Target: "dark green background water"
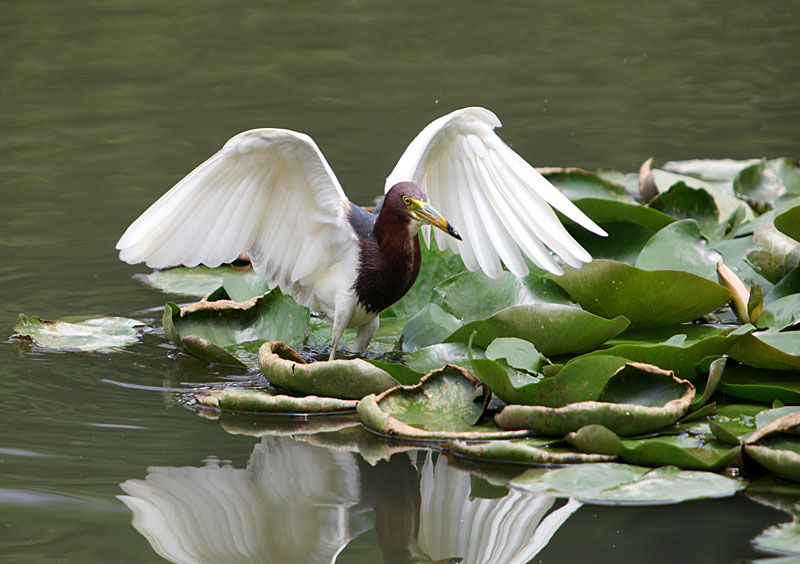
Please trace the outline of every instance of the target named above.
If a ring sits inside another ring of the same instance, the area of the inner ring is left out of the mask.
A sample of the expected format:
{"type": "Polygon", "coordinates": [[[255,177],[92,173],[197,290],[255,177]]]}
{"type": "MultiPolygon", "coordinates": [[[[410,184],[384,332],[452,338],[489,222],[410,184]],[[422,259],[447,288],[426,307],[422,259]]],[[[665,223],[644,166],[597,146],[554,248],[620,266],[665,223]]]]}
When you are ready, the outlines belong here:
{"type": "MultiPolygon", "coordinates": [[[[317,141],[351,198],[364,204],[381,191],[383,180],[410,139],[431,120],[458,107],[481,104],[496,112],[505,125],[499,133],[533,164],[635,170],[649,155],[661,160],[712,157],[796,156],[800,119],[800,17],[788,2],[394,2],[169,2],[40,0],[2,3],[0,21],[0,328],[8,336],[19,311],[45,318],[96,313],[135,317],[157,323],[165,298],[131,277],[146,270],[119,262],[113,245],[128,223],[178,179],[240,130],[264,126],[286,127],[308,133],[317,141]]],[[[0,342],[0,562],[153,562],[161,559],[131,524],[131,513],[115,497],[126,479],[144,479],[150,467],[202,466],[212,456],[244,469],[261,439],[233,434],[177,405],[172,391],[231,377],[184,358],[174,358],[162,337],[154,334],[126,352],[108,355],[29,353],[0,342]]],[[[786,518],[741,497],[664,508],[580,508],[536,557],[536,562],[599,561],[728,562],[753,555],[748,540],[766,526],[786,518]]],[[[382,559],[374,522],[415,513],[413,505],[384,493],[408,476],[409,457],[372,467],[350,452],[346,469],[323,447],[309,447],[309,466],[359,482],[366,531],[342,550],[339,562],[374,562],[382,559]]],[[[313,526],[289,519],[295,535],[320,536],[313,526]]],[[[305,503],[303,495],[287,496],[285,507],[305,503]]],[[[288,556],[262,554],[262,560],[280,561],[288,556]]],[[[278,461],[303,465],[289,454],[278,461]]],[[[234,561],[214,554],[207,561],[234,561]]]]}

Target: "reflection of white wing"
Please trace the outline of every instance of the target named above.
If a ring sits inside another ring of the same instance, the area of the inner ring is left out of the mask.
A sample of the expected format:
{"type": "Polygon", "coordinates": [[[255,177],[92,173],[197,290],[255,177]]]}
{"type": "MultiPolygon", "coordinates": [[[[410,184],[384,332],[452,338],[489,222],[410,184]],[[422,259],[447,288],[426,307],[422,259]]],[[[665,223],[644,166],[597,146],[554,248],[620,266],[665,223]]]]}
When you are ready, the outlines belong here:
{"type": "Polygon", "coordinates": [[[202,263],[212,267],[235,260],[241,252],[249,255],[256,271],[273,286],[278,285],[300,303],[324,312],[318,301],[333,309],[333,296],[328,296],[320,280],[330,274],[329,269],[352,251],[354,234],[346,219],[348,201],[338,181],[311,137],[293,131],[277,129],[256,129],[241,133],[229,140],[222,149],[199,166],[165,194],[132,223],[117,243],[121,259],[130,263],[144,262],[153,267],[165,267],[178,264],[194,266],[202,263]]]}
{"type": "MultiPolygon", "coordinates": [[[[550,206],[592,232],[602,235],[607,234],[582,212],[494,133],[493,129],[501,125],[497,117],[485,108],[473,107],[455,111],[432,122],[412,141],[387,179],[386,191],[398,181],[414,181],[425,189],[431,202],[457,229],[464,240],[460,242],[439,232],[435,233],[437,245],[460,254],[466,267],[471,270],[482,269],[487,275],[497,278],[502,272],[500,260],[516,275],[523,276],[529,272],[519,249],[539,266],[557,274],[562,272],[545,245],[560,256],[568,265],[577,266],[592,259],[590,255],[567,233],[550,206]]],[[[423,227],[423,235],[429,244],[430,227],[423,227]]]]}
{"type": "Polygon", "coordinates": [[[265,437],[252,454],[247,469],[239,469],[210,462],[205,467],[151,467],[145,480],[129,480],[120,485],[127,495],[118,496],[133,512],[133,524],[147,539],[158,554],[175,563],[248,563],[252,562],[303,563],[331,563],[349,541],[369,527],[367,515],[362,515],[356,505],[360,496],[359,475],[354,455],[311,446],[286,438],[265,437]]]}
{"type": "Polygon", "coordinates": [[[421,499],[419,543],[421,549],[432,558],[463,557],[464,564],[525,564],[543,549],[562,524],[580,507],[581,503],[570,499],[566,504],[551,512],[557,500],[549,496],[528,494],[512,489],[502,498],[494,499],[470,498],[471,483],[470,474],[449,468],[446,457],[439,456],[435,463],[429,452],[422,469],[421,480],[421,499]]]}

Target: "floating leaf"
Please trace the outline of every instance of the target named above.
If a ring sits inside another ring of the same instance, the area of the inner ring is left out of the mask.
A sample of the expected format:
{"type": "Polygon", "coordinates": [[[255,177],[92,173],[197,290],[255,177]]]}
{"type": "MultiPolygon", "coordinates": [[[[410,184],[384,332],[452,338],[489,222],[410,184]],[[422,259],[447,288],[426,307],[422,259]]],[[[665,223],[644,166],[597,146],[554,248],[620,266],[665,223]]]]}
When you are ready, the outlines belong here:
{"type": "Polygon", "coordinates": [[[786,404],[800,404],[800,382],[795,374],[780,371],[759,369],[746,366],[740,366],[726,371],[718,388],[725,393],[735,397],[764,402],[771,402],[777,399],[786,404]]]}
{"type": "Polygon", "coordinates": [[[406,323],[402,331],[403,347],[405,351],[413,351],[431,345],[439,343],[458,328],[461,324],[458,319],[435,303],[431,303],[426,306],[406,323]]]}
{"type": "Polygon", "coordinates": [[[732,495],[746,486],[746,482],[724,477],[715,473],[699,471],[683,471],[673,466],[669,466],[653,469],[618,463],[597,463],[568,466],[563,468],[545,470],[531,469],[511,481],[511,486],[535,493],[546,493],[573,497],[588,503],[612,503],[659,504],[677,503],[691,499],[712,498],[732,495]]]}
{"type": "Polygon", "coordinates": [[[400,386],[378,395],[368,395],[359,402],[357,412],[360,420],[368,428],[381,434],[419,440],[434,440],[455,439],[472,440],[520,437],[527,435],[525,431],[502,431],[490,424],[478,423],[484,411],[483,387],[480,382],[463,369],[450,365],[427,374],[416,386],[400,386]]]}
{"type": "Polygon", "coordinates": [[[631,327],[671,325],[695,319],[725,304],[730,298],[729,292],[721,286],[704,278],[685,272],[669,270],[647,271],[619,262],[600,259],[595,260],[579,269],[566,267],[564,276],[552,278],[569,293],[571,298],[588,311],[607,318],[611,318],[622,315],[631,320],[631,327]]]}
{"type": "Polygon", "coordinates": [[[635,263],[635,267],[646,270],[678,270],[687,271],[715,282],[717,281],[716,264],[722,260],[722,256],[708,245],[708,241],[701,235],[699,225],[691,219],[674,222],[656,233],[643,247],[635,263]]]}
{"type": "Polygon", "coordinates": [[[468,342],[473,332],[477,331],[474,342],[485,349],[494,339],[501,337],[517,337],[533,343],[538,350],[547,357],[569,353],[579,353],[591,350],[624,331],[628,325],[628,320],[622,317],[611,319],[605,319],[574,307],[555,304],[533,304],[507,308],[486,319],[466,324],[444,340],[446,343],[457,342],[468,342]]]}
{"type": "Polygon", "coordinates": [[[721,357],[714,360],[710,363],[705,386],[701,395],[696,395],[689,408],[691,413],[701,408],[711,397],[715,390],[716,390],[723,375],[726,362],[726,357],[721,357]]]}
{"type": "Polygon", "coordinates": [[[689,176],[674,173],[656,169],[652,171],[655,185],[660,193],[666,192],[674,185],[681,182],[687,186],[696,189],[703,189],[713,197],[721,218],[728,218],[737,212],[737,209],[742,208],[744,215],[744,219],[751,219],[755,216],[751,208],[743,201],[735,197],[732,191],[721,189],[719,185],[715,184],[689,176]]]}
{"type": "Polygon", "coordinates": [[[669,372],[650,366],[633,363],[628,363],[609,379],[596,401],[579,402],[556,408],[537,406],[507,405],[495,418],[496,423],[503,429],[530,429],[536,434],[551,436],[563,436],[586,425],[601,424],[620,435],[628,436],[649,432],[675,422],[686,413],[695,393],[694,387],[687,381],[676,378],[669,372]]]}
{"type": "Polygon", "coordinates": [[[14,326],[15,337],[29,339],[42,348],[64,351],[91,351],[110,352],[138,342],[145,324],[137,320],[120,317],[86,317],[66,318],[54,321],[42,320],[37,317],[20,314],[14,326]]]}
{"type": "Polygon", "coordinates": [[[728,466],[740,452],[740,446],[733,447],[718,441],[708,441],[707,437],[688,435],[676,435],[639,439],[622,439],[603,425],[589,425],[567,435],[566,440],[571,444],[587,452],[618,456],[626,462],[651,466],[672,465],[687,469],[716,470],[728,466]]]}
{"type": "Polygon", "coordinates": [[[378,393],[389,389],[399,384],[387,372],[361,359],[338,360],[307,363],[291,348],[280,342],[265,342],[258,351],[258,362],[265,377],[277,387],[294,393],[346,399],[359,399],[368,394],[378,393]]]}
{"type": "MultiPolygon", "coordinates": [[[[571,236],[596,259],[607,259],[634,264],[641,250],[653,235],[654,231],[646,227],[632,223],[610,222],[598,223],[608,234],[608,238],[600,238],[581,227],[568,225],[567,229],[571,236]]],[[[566,293],[559,287],[562,292],[566,293]]]]}
{"type": "Polygon", "coordinates": [[[796,511],[792,511],[793,519],[789,522],[783,523],[769,527],[757,536],[752,542],[756,549],[776,554],[790,554],[795,555],[795,558],[789,559],[775,559],[765,560],[764,563],[777,564],[785,564],[798,563],[796,556],[800,555],[800,523],[797,518],[796,511]]]}
{"type": "Polygon", "coordinates": [[[787,210],[775,215],[774,220],[774,224],[776,228],[789,237],[796,241],[800,241],[800,204],[796,204],[787,210]]]}
{"type": "Polygon", "coordinates": [[[262,340],[284,340],[295,345],[302,343],[309,326],[308,310],[298,305],[292,298],[283,295],[276,289],[265,296],[244,302],[236,302],[228,300],[203,301],[181,308],[170,302],[165,308],[162,321],[167,335],[180,350],[208,362],[220,362],[228,364],[245,364],[255,366],[255,358],[249,358],[262,340]],[[252,348],[246,344],[256,342],[252,348]]]}
{"type": "Polygon", "coordinates": [[[648,202],[648,206],[679,219],[688,219],[695,220],[702,228],[704,232],[708,233],[716,229],[719,222],[719,211],[712,195],[703,188],[693,188],[688,186],[683,182],[677,182],[666,191],[661,193],[653,199],[648,202]]]}
{"type": "MultiPolygon", "coordinates": [[[[657,210],[636,204],[597,198],[583,198],[573,202],[577,207],[596,222],[601,223],[610,223],[614,222],[631,223],[645,227],[655,232],[674,222],[675,218],[657,210]]],[[[568,226],[570,222],[565,222],[568,226]]]]}
{"type": "Polygon", "coordinates": [[[297,397],[262,391],[227,388],[225,389],[212,389],[197,395],[195,399],[202,406],[220,409],[246,412],[303,414],[316,413],[335,413],[351,411],[355,411],[357,401],[313,396],[297,397]]]}
{"type": "Polygon", "coordinates": [[[469,443],[462,441],[452,441],[449,446],[451,452],[457,456],[474,459],[527,464],[565,464],[603,462],[612,460],[616,457],[599,454],[589,454],[561,449],[540,448],[552,441],[537,439],[523,439],[514,441],[498,440],[481,443],[469,443]]]}
{"type": "Polygon", "coordinates": [[[459,319],[462,323],[486,318],[508,307],[538,303],[554,303],[569,305],[570,301],[563,289],[552,281],[535,273],[521,279],[510,272],[504,272],[498,279],[491,279],[481,272],[475,272],[462,272],[444,281],[436,287],[436,292],[441,296],[443,308],[459,319]]]}
{"type": "Polygon", "coordinates": [[[780,370],[800,370],[800,332],[767,332],[756,332],[745,335],[736,340],[727,353],[741,363],[751,367],[780,370]]]}
{"type": "Polygon", "coordinates": [[[750,201],[772,203],[776,201],[787,193],[800,194],[800,169],[796,160],[787,158],[780,158],[769,160],[763,159],[759,162],[748,167],[739,172],[733,183],[734,192],[741,197],[750,201]]]}
{"type": "Polygon", "coordinates": [[[510,337],[508,338],[499,338],[494,340],[485,351],[486,358],[493,360],[505,360],[510,366],[519,370],[523,370],[534,373],[541,372],[544,363],[541,356],[532,343],[518,338],[510,337]]]}
{"type": "Polygon", "coordinates": [[[266,281],[252,269],[240,270],[227,264],[213,269],[202,265],[195,267],[179,267],[156,271],[136,276],[148,285],[167,293],[200,297],[207,296],[220,287],[224,287],[230,298],[236,301],[246,301],[254,297],[261,296],[270,290],[266,281]]]}
{"type": "Polygon", "coordinates": [[[756,244],[753,242],[752,237],[739,237],[734,239],[721,241],[716,241],[710,242],[710,247],[721,253],[723,257],[723,263],[733,271],[740,279],[749,283],[754,280],[762,289],[767,294],[772,287],[774,285],[768,280],[754,270],[747,260],[747,253],[756,248],[756,244]]]}
{"type": "Polygon", "coordinates": [[[778,231],[773,224],[765,224],[756,229],[753,236],[753,240],[760,248],[748,250],[746,256],[747,260],[753,268],[757,272],[773,284],[777,284],[781,279],[797,267],[800,262],[800,243],[778,231]]]}
{"type": "MultiPolygon", "coordinates": [[[[696,376],[695,369],[703,359],[723,355],[749,331],[753,330],[753,326],[743,326],[735,330],[728,330],[719,334],[705,337],[698,340],[682,338],[681,334],[676,332],[674,337],[664,342],[657,343],[643,342],[639,344],[632,342],[613,345],[608,348],[590,353],[585,356],[602,355],[611,355],[654,365],[665,369],[674,371],[678,377],[693,380],[696,376]]],[[[685,330],[690,333],[692,326],[687,326],[685,330]]]]}
{"type": "Polygon", "coordinates": [[[495,361],[487,359],[473,359],[472,364],[474,372],[490,389],[495,394],[508,404],[539,405],[550,407],[561,407],[572,403],[596,400],[599,396],[608,380],[626,363],[626,359],[610,356],[589,357],[585,356],[570,361],[554,376],[540,379],[516,377],[504,367],[495,361]]]}
{"type": "Polygon", "coordinates": [[[730,404],[728,405],[718,406],[716,418],[708,424],[715,437],[729,444],[740,444],[742,438],[756,429],[755,416],[766,407],[749,404],[730,404]]]}
{"type": "Polygon", "coordinates": [[[662,166],[663,169],[674,173],[696,177],[706,181],[731,181],[744,169],[758,163],[761,159],[748,159],[744,160],[724,159],[690,159],[692,160],[674,161],[669,161],[662,166]]]}
{"type": "Polygon", "coordinates": [[[585,198],[599,198],[631,202],[632,198],[626,193],[623,187],[607,180],[594,173],[578,168],[555,168],[551,169],[543,169],[542,174],[572,201],[585,198]]]}
{"type": "Polygon", "coordinates": [[[743,447],[746,454],[771,471],[780,476],[794,480],[800,480],[800,440],[795,438],[771,437],[758,444],[747,444],[743,447]]]}

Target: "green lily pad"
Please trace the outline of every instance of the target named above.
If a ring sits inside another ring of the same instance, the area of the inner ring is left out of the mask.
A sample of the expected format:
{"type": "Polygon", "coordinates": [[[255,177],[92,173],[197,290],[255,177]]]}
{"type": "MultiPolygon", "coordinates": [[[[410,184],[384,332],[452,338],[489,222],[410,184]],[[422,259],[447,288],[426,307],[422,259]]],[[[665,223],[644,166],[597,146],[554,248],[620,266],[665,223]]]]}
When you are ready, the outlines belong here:
{"type": "Polygon", "coordinates": [[[708,246],[708,241],[702,236],[698,224],[692,218],[673,223],[656,233],[643,247],[635,263],[635,267],[646,270],[680,270],[692,273],[707,279],[713,282],[717,281],[716,264],[722,260],[721,254],[708,246]]]}
{"type": "MultiPolygon", "coordinates": [[[[567,230],[574,239],[582,246],[596,259],[608,259],[630,264],[634,264],[641,250],[654,234],[653,230],[634,223],[607,222],[598,224],[608,233],[608,238],[600,238],[579,226],[573,225],[568,225],[567,230]]],[[[562,292],[566,293],[559,287],[562,292]]]]}
{"type": "Polygon", "coordinates": [[[683,183],[687,186],[696,189],[703,189],[713,197],[721,218],[727,218],[736,213],[737,209],[742,208],[744,215],[744,219],[752,219],[754,216],[752,209],[743,201],[739,199],[733,194],[732,190],[721,189],[720,185],[716,183],[711,183],[694,177],[656,169],[652,171],[654,183],[659,193],[667,192],[672,186],[678,183],[683,183]]]}
{"type": "Polygon", "coordinates": [[[293,345],[302,343],[309,328],[309,315],[307,309],[298,305],[292,298],[283,295],[276,289],[265,296],[244,302],[234,302],[229,300],[203,301],[181,308],[170,302],[166,304],[162,321],[167,337],[182,351],[205,361],[256,367],[255,352],[262,341],[282,339],[293,345]]]}
{"type": "Polygon", "coordinates": [[[796,268],[781,279],[781,281],[773,287],[769,293],[765,297],[765,303],[768,304],[781,298],[787,297],[793,294],[800,293],[800,268],[796,268]]]}
{"type": "Polygon", "coordinates": [[[618,456],[625,461],[634,464],[653,466],[672,465],[687,469],[716,470],[727,466],[739,455],[740,447],[728,445],[719,441],[708,441],[706,437],[690,435],[671,435],[640,439],[622,439],[603,425],[589,425],[566,435],[566,441],[587,452],[618,456]]]}
{"type": "Polygon", "coordinates": [[[563,436],[586,425],[595,424],[603,425],[619,435],[628,436],[650,432],[675,422],[685,414],[695,394],[695,388],[687,381],[676,378],[669,372],[650,366],[637,363],[628,363],[609,379],[596,401],[584,401],[556,408],[540,406],[507,405],[495,418],[497,425],[505,429],[530,429],[536,434],[551,436],[563,436]]]}
{"type": "Polygon", "coordinates": [[[774,224],[778,230],[796,241],[800,241],[800,203],[791,207],[787,210],[775,215],[774,220],[774,224]]]}
{"type": "Polygon", "coordinates": [[[631,202],[632,198],[628,195],[623,187],[607,180],[596,174],[579,168],[564,168],[560,169],[544,169],[542,174],[572,201],[584,198],[599,198],[631,202]]]}
{"type": "Polygon", "coordinates": [[[670,325],[693,320],[724,305],[731,298],[728,290],[718,284],[691,273],[671,270],[647,271],[619,262],[601,259],[595,260],[579,269],[566,267],[564,276],[553,277],[554,281],[565,289],[573,300],[589,312],[608,318],[624,316],[631,321],[631,327],[641,327],[670,325]]]}
{"type": "Polygon", "coordinates": [[[268,283],[251,268],[245,270],[237,269],[227,264],[213,269],[202,265],[195,267],[179,267],[162,270],[136,276],[146,284],[166,293],[199,297],[207,296],[220,287],[224,287],[231,299],[242,302],[264,294],[269,291],[268,283]]]}
{"type": "Polygon", "coordinates": [[[757,321],[757,327],[760,329],[766,329],[781,330],[794,325],[800,322],[800,294],[792,294],[772,301],[763,308],[762,312],[757,321]]]}
{"type": "Polygon", "coordinates": [[[473,370],[480,380],[486,384],[492,392],[508,404],[539,405],[555,408],[578,402],[597,400],[608,380],[628,361],[623,358],[608,356],[589,357],[585,356],[570,360],[556,375],[545,378],[536,378],[515,374],[494,360],[473,358],[472,363],[473,370]]]}
{"type": "MultiPolygon", "coordinates": [[[[793,518],[790,522],[783,523],[769,527],[757,536],[752,542],[756,549],[777,554],[783,554],[800,555],[800,523],[797,518],[796,510],[792,512],[793,518]]],[[[782,564],[779,559],[763,561],[773,564],[782,564]]],[[[797,563],[797,558],[792,561],[797,563]]],[[[786,564],[790,561],[786,559],[786,564]]]]}
{"type": "Polygon", "coordinates": [[[416,440],[443,440],[452,439],[475,440],[495,438],[509,438],[527,436],[527,431],[502,431],[490,424],[480,422],[484,409],[485,391],[481,383],[468,372],[459,367],[448,365],[427,375],[417,385],[396,387],[379,395],[368,395],[359,402],[357,412],[362,424],[376,433],[416,440]]]}
{"type": "Polygon", "coordinates": [[[600,454],[590,454],[562,449],[553,449],[541,448],[543,442],[548,443],[539,439],[522,439],[524,440],[504,441],[497,440],[481,443],[468,443],[464,441],[452,441],[449,446],[451,453],[464,458],[502,462],[509,462],[527,464],[564,464],[606,462],[612,460],[616,457],[600,454]]]}
{"type": "Polygon", "coordinates": [[[768,331],[751,333],[738,338],[728,351],[729,355],[741,363],[751,367],[780,370],[800,370],[800,332],[774,332],[768,331]]]}
{"type": "Polygon", "coordinates": [[[731,181],[744,169],[754,164],[758,163],[761,159],[752,159],[738,160],[728,158],[724,159],[694,159],[679,161],[670,161],[663,164],[662,169],[673,173],[695,177],[710,182],[731,181]]]}
{"type": "Polygon", "coordinates": [[[751,404],[730,404],[717,407],[717,414],[713,420],[709,422],[710,429],[716,438],[729,444],[737,445],[742,443],[744,437],[753,432],[756,428],[756,415],[767,408],[763,406],[759,406],[751,404]]]}
{"type": "Polygon", "coordinates": [[[476,330],[475,343],[483,348],[487,347],[494,339],[501,337],[517,337],[533,343],[538,350],[547,357],[569,353],[575,354],[591,350],[624,331],[628,325],[628,320],[623,317],[612,319],[605,319],[577,308],[558,304],[532,304],[507,308],[486,319],[466,324],[445,339],[444,343],[461,342],[468,342],[476,330]]]}
{"type": "Polygon", "coordinates": [[[504,272],[498,279],[490,279],[480,271],[459,273],[436,286],[436,292],[441,296],[442,307],[464,323],[486,318],[508,307],[538,303],[554,303],[569,305],[569,298],[559,285],[534,273],[521,279],[510,272],[504,272]]]}
{"type": "Polygon", "coordinates": [[[712,195],[703,188],[692,188],[681,181],[674,184],[665,192],[661,193],[649,202],[648,206],[679,219],[688,219],[695,220],[702,228],[705,233],[715,230],[719,222],[719,211],[712,195]]]}
{"type": "Polygon", "coordinates": [[[14,337],[31,341],[40,347],[53,350],[90,352],[88,351],[110,352],[138,342],[145,324],[137,320],[120,317],[104,317],[100,316],[68,318],[53,321],[43,320],[37,317],[20,314],[14,326],[15,333],[14,337]]]}
{"type": "Polygon", "coordinates": [[[773,203],[786,194],[800,194],[800,169],[796,160],[788,158],[780,158],[769,160],[764,159],[742,170],[735,179],[733,185],[734,192],[741,197],[750,201],[773,203]]]}
{"type": "Polygon", "coordinates": [[[740,366],[726,371],[718,388],[725,393],[735,397],[764,402],[771,402],[777,399],[785,404],[800,404],[800,381],[794,373],[771,370],[758,369],[746,366],[740,366]]]}
{"type": "Polygon", "coordinates": [[[360,399],[368,394],[379,393],[398,385],[398,382],[383,370],[361,359],[338,360],[307,363],[293,349],[281,342],[266,342],[261,345],[258,354],[259,365],[266,379],[279,388],[298,394],[347,399],[360,399]]]}
{"type": "Polygon", "coordinates": [[[513,487],[536,493],[546,493],[574,497],[586,503],[619,504],[629,503],[642,504],[664,504],[677,503],[693,499],[712,498],[732,495],[746,486],[746,482],[729,478],[710,472],[681,470],[673,466],[667,466],[655,469],[616,463],[596,463],[568,466],[563,468],[543,470],[532,468],[510,482],[513,487]]]}
{"type": "Polygon", "coordinates": [[[284,395],[277,392],[273,393],[263,391],[227,388],[225,389],[212,389],[197,395],[195,399],[201,406],[226,410],[261,413],[276,413],[299,414],[322,413],[337,413],[351,411],[355,411],[357,401],[313,396],[297,397],[284,395]]]}
{"type": "Polygon", "coordinates": [[[794,480],[800,480],[800,440],[790,438],[769,438],[758,444],[746,444],[743,448],[745,453],[766,468],[780,476],[794,480]]]}
{"type": "Polygon", "coordinates": [[[595,198],[583,198],[573,202],[577,207],[597,223],[607,223],[618,222],[631,223],[645,227],[655,232],[674,222],[675,218],[657,210],[633,203],[595,198]]]}
{"type": "Polygon", "coordinates": [[[458,328],[462,324],[456,317],[435,303],[427,305],[407,322],[402,330],[403,348],[407,351],[412,351],[439,343],[458,328]]]}
{"type": "Polygon", "coordinates": [[[773,224],[766,224],[757,228],[753,235],[753,241],[759,248],[747,250],[746,257],[753,269],[773,284],[777,284],[781,279],[797,267],[800,262],[800,243],[778,231],[773,224]]]}
{"type": "Polygon", "coordinates": [[[721,357],[713,360],[710,364],[707,373],[706,382],[701,394],[696,395],[689,408],[691,413],[701,408],[711,397],[716,390],[723,375],[726,362],[726,357],[721,357]]]}
{"type": "Polygon", "coordinates": [[[727,266],[743,281],[747,281],[748,285],[753,281],[759,285],[765,294],[771,290],[774,284],[754,270],[752,266],[747,260],[747,254],[757,247],[751,236],[746,236],[727,240],[709,242],[710,247],[722,254],[723,258],[723,263],[727,266]]]}

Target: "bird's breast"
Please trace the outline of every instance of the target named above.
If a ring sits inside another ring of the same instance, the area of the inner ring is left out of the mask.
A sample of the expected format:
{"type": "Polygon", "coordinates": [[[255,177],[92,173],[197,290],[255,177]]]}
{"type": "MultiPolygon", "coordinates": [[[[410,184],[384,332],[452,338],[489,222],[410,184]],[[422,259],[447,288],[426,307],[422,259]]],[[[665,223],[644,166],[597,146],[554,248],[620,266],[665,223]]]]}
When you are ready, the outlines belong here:
{"type": "Polygon", "coordinates": [[[368,313],[379,313],[396,302],[406,294],[416,280],[420,266],[420,252],[419,243],[416,237],[380,246],[374,236],[360,240],[360,263],[355,285],[355,289],[358,301],[368,313]]]}

